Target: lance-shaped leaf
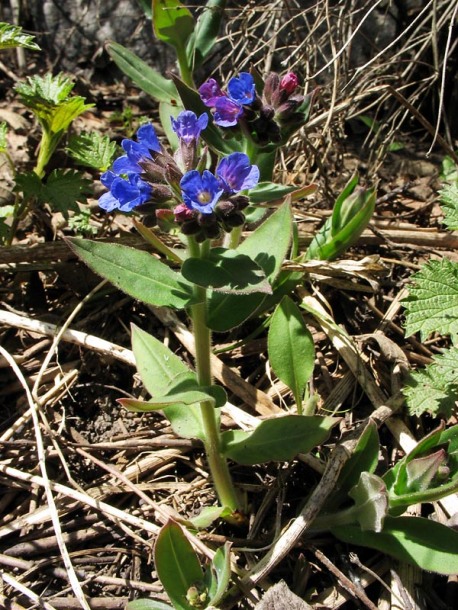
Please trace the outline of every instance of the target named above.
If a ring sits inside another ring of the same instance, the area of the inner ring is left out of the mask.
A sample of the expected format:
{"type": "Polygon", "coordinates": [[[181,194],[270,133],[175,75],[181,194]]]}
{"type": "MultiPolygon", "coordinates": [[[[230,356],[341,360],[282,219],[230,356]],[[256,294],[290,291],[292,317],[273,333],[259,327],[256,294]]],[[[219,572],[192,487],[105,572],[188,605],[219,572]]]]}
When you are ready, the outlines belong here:
{"type": "Polygon", "coordinates": [[[263,421],[252,433],[238,430],[232,431],[227,431],[222,434],[222,452],[229,458],[241,464],[250,465],[272,461],[289,461],[299,453],[307,453],[316,446],[326,441],[330,434],[332,427],[338,423],[339,419],[330,417],[291,415],[263,421]]]}
{"type": "Polygon", "coordinates": [[[331,216],[315,236],[306,252],[306,259],[330,260],[334,259],[346,249],[355,243],[371,219],[375,206],[376,196],[374,188],[366,190],[357,187],[358,179],[355,175],[350,181],[336,201],[331,216]]]}
{"type": "Polygon", "coordinates": [[[388,496],[385,484],[381,478],[373,474],[366,472],[362,472],[359,481],[349,492],[349,496],[355,501],[355,505],[353,509],[357,515],[357,520],[362,530],[380,532],[382,529],[388,506],[388,496]]]}
{"type": "MultiPolygon", "coordinates": [[[[285,202],[282,206],[244,240],[236,251],[249,257],[257,263],[263,270],[271,285],[279,273],[291,243],[292,233],[292,215],[289,202],[285,202]]],[[[224,331],[239,325],[257,310],[264,301],[265,295],[257,294],[236,296],[213,292],[210,296],[208,303],[207,325],[215,331],[224,331]]]]}
{"type": "Polygon", "coordinates": [[[306,386],[313,372],[315,356],[313,337],[305,324],[300,310],[289,297],[285,296],[272,315],[268,335],[268,351],[270,364],[277,377],[291,389],[298,409],[302,413],[302,403],[306,386]]]}
{"type": "MultiPolygon", "coordinates": [[[[145,387],[152,396],[163,396],[169,393],[178,392],[190,386],[198,387],[196,375],[188,368],[184,362],[159,340],[132,324],[132,345],[138,372],[145,387]]],[[[205,436],[199,407],[195,405],[184,406],[174,404],[167,407],[164,412],[171,423],[172,428],[177,435],[186,438],[198,438],[205,441],[205,436]]]]}
{"type": "MultiPolygon", "coordinates": [[[[227,396],[225,390],[220,386],[210,386],[208,387],[195,385],[195,389],[190,389],[180,392],[175,388],[169,393],[163,396],[157,396],[147,401],[141,401],[129,398],[122,398],[117,401],[130,411],[141,412],[148,412],[158,410],[164,410],[167,415],[167,408],[173,405],[178,406],[185,406],[207,402],[211,403],[215,407],[222,407],[227,401],[227,396]]],[[[193,381],[192,377],[187,377],[188,381],[193,385],[193,381]]]]}
{"type": "Polygon", "coordinates": [[[205,575],[205,582],[207,586],[209,599],[208,604],[213,607],[217,607],[228,587],[231,575],[230,556],[230,551],[231,543],[227,541],[224,546],[219,548],[216,552],[214,557],[205,575]]]}
{"type": "Polygon", "coordinates": [[[212,52],[219,33],[221,23],[227,1],[225,0],[208,0],[197,20],[193,33],[188,42],[187,54],[190,62],[194,64],[194,69],[200,66],[210,52],[212,52]]]}
{"type": "Polygon", "coordinates": [[[161,582],[175,609],[176,610],[193,610],[195,607],[190,596],[194,594],[194,588],[203,581],[204,575],[197,555],[179,525],[173,522],[168,522],[161,530],[156,541],[154,552],[154,562],[156,571],[161,582]]]}
{"type": "Polygon", "coordinates": [[[223,248],[213,248],[206,259],[196,258],[189,258],[183,263],[181,271],[184,278],[195,284],[221,292],[235,294],[243,294],[258,293],[271,294],[272,290],[263,270],[260,266],[248,256],[237,251],[223,248]]]}
{"type": "Polygon", "coordinates": [[[361,530],[358,526],[348,525],[332,528],[331,532],[338,538],[344,542],[378,550],[399,560],[419,567],[424,570],[435,572],[446,575],[456,574],[458,570],[458,533],[452,529],[429,519],[414,517],[394,517],[386,516],[384,523],[383,530],[379,533],[361,530]]]}
{"type": "Polygon", "coordinates": [[[157,101],[171,103],[175,105],[180,105],[178,93],[174,84],[171,80],[165,78],[158,72],[149,66],[135,54],[118,43],[110,42],[106,46],[107,51],[120,70],[125,74],[141,89],[157,101]]]}
{"type": "Polygon", "coordinates": [[[173,610],[173,607],[165,603],[158,600],[150,599],[139,599],[128,602],[126,606],[126,610],[173,610]]]}
{"type": "Polygon", "coordinates": [[[258,204],[281,200],[289,194],[291,202],[297,201],[314,193],[317,189],[317,185],[315,184],[306,185],[302,187],[283,185],[264,181],[266,182],[261,182],[254,188],[250,190],[250,202],[253,204],[258,204]]]}
{"type": "Polygon", "coordinates": [[[83,261],[94,271],[109,281],[118,288],[133,297],[145,303],[157,306],[167,306],[181,310],[192,302],[192,286],[182,277],[180,273],[173,270],[147,252],[116,244],[86,240],[79,238],[72,238],[68,240],[70,246],[83,261]]]}

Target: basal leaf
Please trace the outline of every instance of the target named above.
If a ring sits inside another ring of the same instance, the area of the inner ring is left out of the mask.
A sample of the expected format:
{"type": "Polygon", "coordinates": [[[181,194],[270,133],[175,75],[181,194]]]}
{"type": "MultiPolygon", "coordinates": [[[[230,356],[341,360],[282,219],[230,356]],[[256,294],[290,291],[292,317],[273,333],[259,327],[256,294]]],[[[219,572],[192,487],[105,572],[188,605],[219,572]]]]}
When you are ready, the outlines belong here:
{"type": "Polygon", "coordinates": [[[133,297],[145,303],[157,306],[167,306],[181,310],[192,302],[192,286],[177,272],[168,267],[149,253],[132,248],[123,245],[72,238],[68,240],[70,246],[87,265],[118,288],[133,297]]]}
{"type": "Polygon", "coordinates": [[[379,533],[361,530],[358,526],[348,525],[332,528],[331,532],[338,538],[344,542],[378,550],[399,560],[419,567],[424,570],[450,575],[458,573],[458,533],[451,528],[428,519],[416,517],[394,517],[386,516],[384,523],[383,530],[379,533]]]}
{"type": "Polygon", "coordinates": [[[313,372],[315,356],[314,342],[311,334],[305,324],[300,310],[289,297],[285,296],[272,315],[268,336],[268,351],[270,364],[277,377],[291,389],[300,413],[301,411],[305,388],[313,372]]]}
{"type": "Polygon", "coordinates": [[[247,432],[238,430],[232,431],[227,431],[222,434],[222,443],[223,453],[229,458],[241,464],[249,465],[273,461],[289,461],[299,453],[306,453],[327,439],[333,426],[337,424],[340,419],[329,417],[290,415],[263,421],[253,432],[247,432]]]}
{"type": "Polygon", "coordinates": [[[199,67],[213,49],[218,36],[222,19],[227,2],[224,0],[208,0],[197,20],[192,37],[192,49],[194,57],[194,69],[199,67]]]}
{"type": "Polygon", "coordinates": [[[159,102],[165,102],[175,104],[179,104],[179,97],[174,83],[170,80],[164,77],[136,55],[118,43],[113,42],[109,42],[106,46],[107,51],[120,70],[130,77],[133,82],[141,89],[153,98],[159,102]]]}
{"type": "Polygon", "coordinates": [[[302,187],[283,185],[270,182],[260,182],[255,188],[250,190],[250,202],[253,204],[260,204],[280,200],[289,195],[291,196],[291,201],[296,201],[301,198],[305,197],[315,192],[317,185],[313,184],[302,187]]]}
{"type": "Polygon", "coordinates": [[[39,196],[40,201],[49,203],[55,211],[60,211],[66,219],[70,209],[79,213],[79,208],[77,202],[86,202],[86,195],[90,193],[90,181],[83,178],[82,174],[75,170],[66,170],[54,169],[46,181],[42,186],[39,196]]]}
{"type": "Polygon", "coordinates": [[[445,258],[441,260],[432,260],[423,265],[421,269],[411,277],[413,283],[409,287],[409,295],[403,302],[406,309],[406,335],[409,336],[419,331],[423,340],[434,332],[451,335],[453,340],[456,340],[458,332],[458,264],[445,258]]]}
{"type": "Polygon", "coordinates": [[[154,563],[159,579],[176,610],[193,610],[194,606],[188,601],[188,593],[190,588],[203,580],[204,575],[197,556],[190,543],[179,525],[173,522],[168,522],[161,530],[156,541],[154,552],[154,563]]]}

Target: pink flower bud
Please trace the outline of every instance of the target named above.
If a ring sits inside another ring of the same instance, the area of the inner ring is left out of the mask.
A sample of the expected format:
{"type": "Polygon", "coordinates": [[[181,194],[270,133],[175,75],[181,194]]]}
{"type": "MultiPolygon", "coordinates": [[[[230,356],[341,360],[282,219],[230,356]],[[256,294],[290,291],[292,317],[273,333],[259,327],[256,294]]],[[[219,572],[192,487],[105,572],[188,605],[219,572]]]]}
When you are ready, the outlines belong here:
{"type": "Polygon", "coordinates": [[[283,76],[280,82],[280,89],[284,91],[289,95],[294,92],[298,85],[298,78],[294,73],[290,72],[283,76]]]}

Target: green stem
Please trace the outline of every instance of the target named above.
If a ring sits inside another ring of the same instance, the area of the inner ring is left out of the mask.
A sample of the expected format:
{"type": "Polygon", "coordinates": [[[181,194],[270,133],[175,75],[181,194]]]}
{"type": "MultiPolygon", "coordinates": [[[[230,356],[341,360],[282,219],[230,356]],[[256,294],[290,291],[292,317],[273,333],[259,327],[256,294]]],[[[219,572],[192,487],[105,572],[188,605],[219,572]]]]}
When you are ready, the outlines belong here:
{"type": "Polygon", "coordinates": [[[230,233],[226,233],[224,239],[223,246],[229,249],[236,249],[239,245],[242,234],[243,229],[243,225],[233,228],[230,233]]]}
{"type": "Polygon", "coordinates": [[[45,172],[45,168],[49,161],[57,145],[59,138],[56,138],[56,134],[47,130],[43,128],[42,134],[36,165],[33,171],[41,178],[43,178],[45,172]]]}
{"type": "Polygon", "coordinates": [[[184,83],[190,87],[195,88],[193,79],[192,72],[188,63],[188,59],[187,58],[185,49],[177,49],[177,59],[179,67],[181,77],[184,83]]]}
{"type": "MultiPolygon", "coordinates": [[[[230,474],[226,460],[221,452],[221,444],[220,431],[215,409],[210,402],[201,402],[201,413],[205,436],[204,446],[214,486],[221,504],[228,507],[233,511],[237,510],[239,504],[230,474]]],[[[191,307],[191,314],[195,343],[195,352],[196,369],[199,385],[208,386],[212,384],[211,363],[211,332],[206,323],[206,289],[200,286],[194,285],[194,293],[197,303],[191,307]]],[[[188,238],[190,256],[197,258],[205,258],[208,254],[210,245],[208,241],[199,246],[192,236],[188,238]]]]}

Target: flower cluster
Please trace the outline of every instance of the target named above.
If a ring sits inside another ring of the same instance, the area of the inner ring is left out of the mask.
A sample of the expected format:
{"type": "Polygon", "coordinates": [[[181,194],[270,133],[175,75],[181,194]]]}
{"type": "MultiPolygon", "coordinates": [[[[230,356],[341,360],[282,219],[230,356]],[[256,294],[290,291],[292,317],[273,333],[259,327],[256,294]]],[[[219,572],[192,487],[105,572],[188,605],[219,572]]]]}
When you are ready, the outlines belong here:
{"type": "Polygon", "coordinates": [[[172,128],[179,138],[180,147],[173,157],[163,149],[151,124],[144,125],[137,131],[136,140],[122,140],[122,147],[126,153],[114,162],[112,168],[101,176],[101,181],[110,190],[99,198],[99,205],[107,211],[118,209],[125,212],[137,211],[147,216],[147,224],[152,225],[158,221],[164,229],[174,224],[180,226],[183,233],[195,235],[198,240],[218,237],[222,229],[228,232],[245,221],[242,211],[248,204],[248,198],[238,193],[255,187],[259,180],[259,168],[251,163],[245,153],[234,153],[222,159],[217,166],[215,174],[206,169],[202,173],[195,168],[206,164],[197,158],[198,142],[201,133],[208,125],[208,116],[205,112],[199,118],[192,111],[183,111],[176,118],[171,117],[172,128]],[[157,209],[160,203],[169,207],[157,209]]]}
{"type": "Polygon", "coordinates": [[[199,89],[199,93],[202,100],[206,106],[212,108],[214,112],[214,122],[221,127],[231,127],[236,125],[239,120],[246,112],[246,106],[250,106],[256,100],[256,93],[254,80],[250,73],[243,72],[229,80],[227,94],[221,90],[218,84],[214,79],[210,79],[203,83],[199,89]]]}
{"type": "Polygon", "coordinates": [[[303,114],[299,110],[304,101],[304,96],[297,93],[299,85],[297,76],[293,73],[288,73],[282,77],[275,73],[270,73],[266,79],[263,92],[261,96],[257,94],[253,77],[248,73],[243,73],[229,80],[227,93],[222,91],[215,79],[208,79],[199,89],[200,96],[204,103],[213,110],[214,123],[222,127],[233,127],[239,124],[243,124],[244,132],[249,134],[258,145],[264,146],[270,143],[279,143],[286,133],[293,131],[303,124],[303,114]]]}
{"type": "Polygon", "coordinates": [[[243,153],[233,153],[220,161],[214,174],[205,169],[202,173],[196,170],[189,171],[183,177],[180,183],[183,202],[174,209],[176,222],[181,225],[182,232],[186,234],[193,234],[198,241],[202,241],[207,238],[215,238],[219,236],[221,227],[226,231],[231,231],[234,227],[242,225],[245,219],[242,211],[249,203],[248,198],[238,193],[255,187],[259,180],[259,170],[257,166],[251,165],[248,156],[243,153]]]}

